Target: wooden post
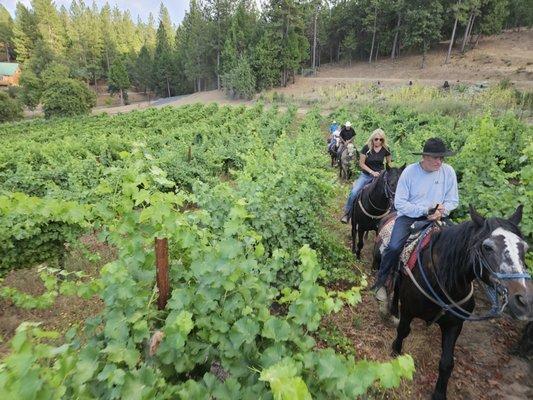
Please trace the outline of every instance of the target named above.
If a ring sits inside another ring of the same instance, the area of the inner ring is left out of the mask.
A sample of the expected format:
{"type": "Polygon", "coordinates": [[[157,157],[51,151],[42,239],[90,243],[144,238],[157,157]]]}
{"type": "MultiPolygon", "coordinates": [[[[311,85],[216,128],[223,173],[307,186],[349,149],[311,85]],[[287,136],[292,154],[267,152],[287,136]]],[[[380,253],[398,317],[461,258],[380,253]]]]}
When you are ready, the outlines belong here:
{"type": "Polygon", "coordinates": [[[155,242],[156,264],[156,280],[159,294],[158,299],[158,306],[159,310],[163,310],[166,306],[169,296],[169,269],[168,246],[168,242],[166,238],[162,239],[156,237],[155,242]]]}

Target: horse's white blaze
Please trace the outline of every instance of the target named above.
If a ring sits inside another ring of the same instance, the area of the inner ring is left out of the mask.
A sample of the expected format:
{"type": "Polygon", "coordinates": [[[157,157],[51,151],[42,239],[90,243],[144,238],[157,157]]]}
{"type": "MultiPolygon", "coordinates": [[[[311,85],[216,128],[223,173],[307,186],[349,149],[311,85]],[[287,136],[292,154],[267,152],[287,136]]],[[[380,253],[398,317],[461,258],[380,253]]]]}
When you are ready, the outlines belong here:
{"type": "MultiPolygon", "coordinates": [[[[505,245],[505,249],[509,252],[510,263],[504,259],[502,263],[501,268],[502,272],[507,273],[525,273],[525,266],[520,258],[519,247],[520,243],[526,250],[527,244],[520,237],[515,234],[500,227],[493,231],[491,237],[503,237],[505,245]]],[[[519,279],[520,283],[525,287],[525,279],[519,279]]]]}

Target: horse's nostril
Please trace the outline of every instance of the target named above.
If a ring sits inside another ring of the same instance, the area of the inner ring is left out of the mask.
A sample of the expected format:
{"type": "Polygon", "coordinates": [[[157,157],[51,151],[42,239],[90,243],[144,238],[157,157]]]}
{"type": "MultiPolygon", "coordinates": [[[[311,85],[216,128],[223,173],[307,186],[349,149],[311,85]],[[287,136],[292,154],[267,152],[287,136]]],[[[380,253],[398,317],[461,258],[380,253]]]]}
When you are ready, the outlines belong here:
{"type": "Polygon", "coordinates": [[[520,294],[516,294],[515,297],[515,299],[518,305],[522,307],[526,307],[527,305],[526,298],[524,295],[520,294]]]}

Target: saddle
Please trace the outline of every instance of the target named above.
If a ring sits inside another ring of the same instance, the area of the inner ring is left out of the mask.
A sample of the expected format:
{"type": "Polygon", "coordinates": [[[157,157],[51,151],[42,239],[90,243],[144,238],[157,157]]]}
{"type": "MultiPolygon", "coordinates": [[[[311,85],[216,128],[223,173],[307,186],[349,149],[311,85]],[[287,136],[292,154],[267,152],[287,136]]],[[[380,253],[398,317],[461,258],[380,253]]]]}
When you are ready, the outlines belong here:
{"type": "MultiPolygon", "coordinates": [[[[411,233],[404,247],[400,256],[400,262],[404,268],[413,269],[417,262],[417,254],[416,250],[418,247],[420,241],[420,250],[427,248],[431,239],[432,234],[441,229],[435,226],[426,231],[425,229],[429,224],[429,222],[423,221],[416,221],[411,227],[411,233]]],[[[378,235],[381,240],[381,248],[384,249],[389,243],[396,217],[396,215],[385,222],[378,235]]],[[[401,268],[403,273],[406,274],[405,270],[401,268]]]]}

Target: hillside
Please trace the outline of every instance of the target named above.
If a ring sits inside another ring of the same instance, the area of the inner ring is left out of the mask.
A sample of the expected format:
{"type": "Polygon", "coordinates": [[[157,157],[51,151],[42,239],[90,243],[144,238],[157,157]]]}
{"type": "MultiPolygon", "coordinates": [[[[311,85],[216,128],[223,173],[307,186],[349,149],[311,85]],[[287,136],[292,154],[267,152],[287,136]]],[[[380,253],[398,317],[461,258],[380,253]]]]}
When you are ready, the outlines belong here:
{"type": "MultiPolygon", "coordinates": [[[[420,54],[403,55],[394,62],[387,58],[378,59],[377,63],[357,62],[350,66],[338,64],[324,64],[315,77],[296,77],[296,83],[283,88],[270,89],[266,94],[281,93],[290,96],[304,97],[315,91],[317,87],[330,87],[345,83],[376,84],[379,80],[381,86],[407,85],[410,79],[413,83],[432,86],[441,86],[446,79],[451,85],[459,83],[470,84],[486,82],[490,85],[499,82],[503,79],[509,79],[517,88],[528,91],[533,91],[533,28],[519,31],[508,31],[498,35],[480,38],[477,48],[462,54],[455,49],[449,64],[443,65],[447,49],[447,43],[442,43],[440,47],[428,53],[425,69],[420,68],[421,58],[420,54]]],[[[139,102],[126,106],[95,109],[95,113],[107,112],[112,114],[150,107],[175,106],[196,103],[249,104],[254,101],[230,100],[220,91],[212,90],[170,99],[162,99],[153,103],[139,102]]]]}
{"type": "Polygon", "coordinates": [[[289,86],[277,91],[289,94],[301,94],[310,88],[315,88],[319,85],[331,85],[344,82],[361,82],[375,83],[379,80],[383,86],[392,85],[407,84],[410,79],[415,83],[439,86],[446,80],[451,84],[457,83],[498,82],[503,79],[510,79],[518,89],[533,90],[533,29],[519,31],[508,31],[498,35],[481,38],[476,48],[462,54],[455,49],[449,64],[444,65],[448,43],[442,43],[440,47],[428,53],[425,69],[421,69],[421,55],[417,54],[409,55],[403,55],[398,59],[393,61],[388,58],[378,59],[378,63],[357,62],[351,66],[327,65],[322,67],[316,77],[303,78],[297,79],[296,85],[289,86]]]}

